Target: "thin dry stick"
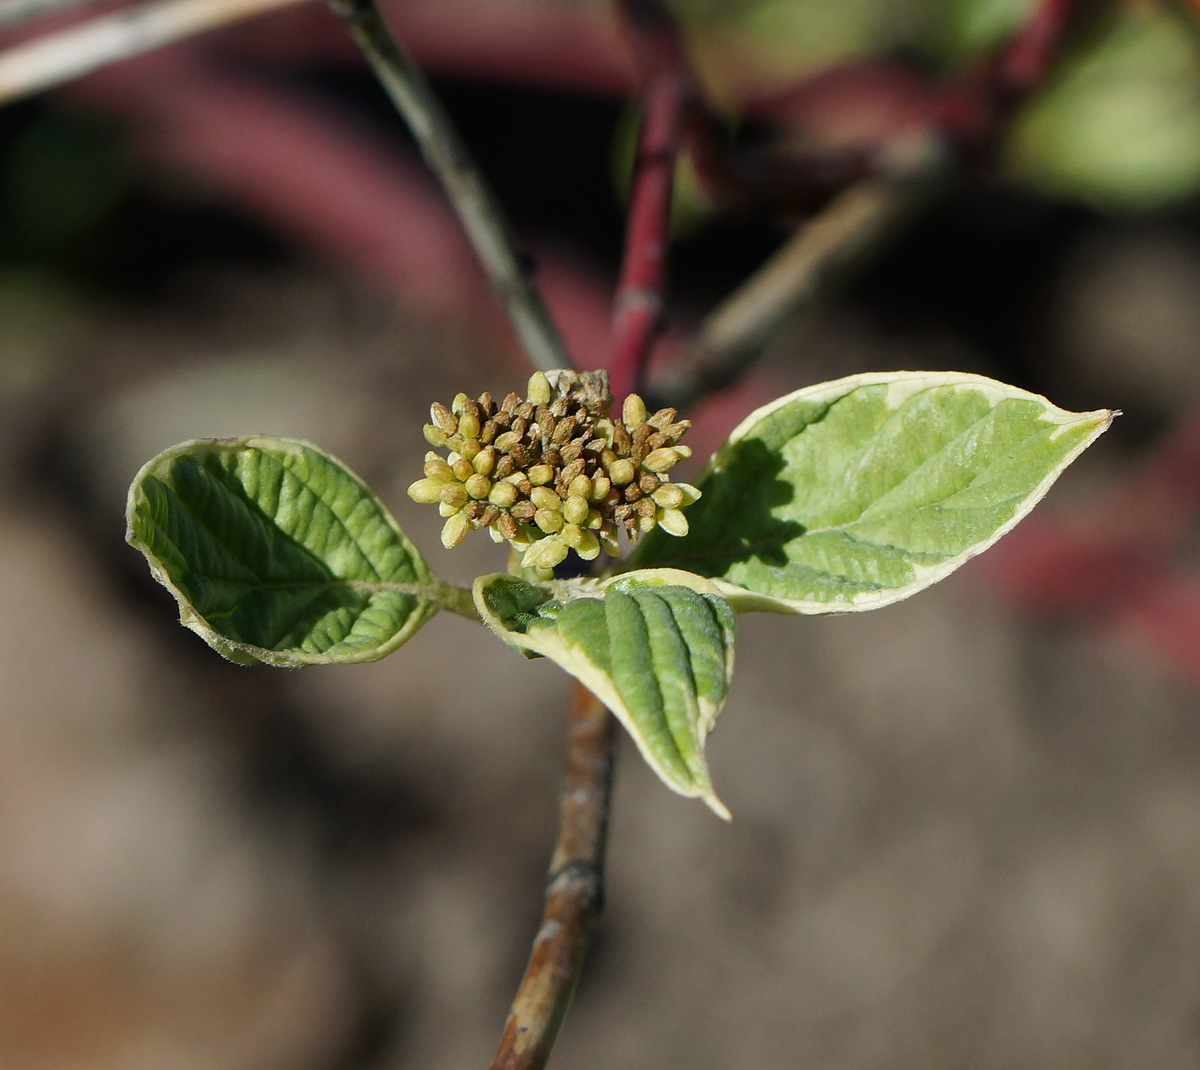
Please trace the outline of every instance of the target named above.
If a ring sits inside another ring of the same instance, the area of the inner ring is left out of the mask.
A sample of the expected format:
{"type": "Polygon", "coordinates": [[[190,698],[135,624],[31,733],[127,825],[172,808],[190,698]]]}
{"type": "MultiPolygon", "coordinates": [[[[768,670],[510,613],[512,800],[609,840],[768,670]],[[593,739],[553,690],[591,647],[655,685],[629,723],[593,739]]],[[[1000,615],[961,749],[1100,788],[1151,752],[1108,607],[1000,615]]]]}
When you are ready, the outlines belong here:
{"type": "Polygon", "coordinates": [[[661,327],[668,226],[684,111],[694,91],[679,29],[670,14],[654,0],[623,0],[621,6],[636,35],[648,74],[642,93],[642,115],[637,140],[626,225],[625,252],[614,308],[614,350],[609,369],[613,394],[618,400],[641,388],[652,347],[661,327]]]}
{"type": "Polygon", "coordinates": [[[549,871],[544,912],[525,973],[512,1006],[491,1070],[541,1070],[547,1061],[568,1006],[590,942],[592,926],[603,905],[603,877],[615,742],[615,720],[589,690],[578,684],[570,718],[568,748],[568,767],[561,794],[559,831],[549,871]]]}
{"type": "Polygon", "coordinates": [[[300,0],[158,0],[46,35],[0,53],[0,104],[63,84],[104,66],[139,55],[171,43],[240,20],[294,4],[300,0]]]}
{"type": "Polygon", "coordinates": [[[427,162],[441,182],[503,306],[525,352],[537,369],[548,370],[571,367],[557,330],[538,290],[533,286],[528,259],[520,254],[499,206],[436,96],[395,40],[373,0],[330,0],[331,9],[342,19],[392,101],[406,121],[427,162]]]}
{"type": "Polygon", "coordinates": [[[922,138],[899,149],[891,166],[883,174],[856,183],[836,197],[825,210],[802,226],[769,260],[704,321],[690,350],[648,390],[651,402],[684,408],[699,398],[731,384],[758,358],[783,328],[814,309],[822,298],[885,241],[930,198],[945,170],[945,154],[934,140],[922,138]]]}
{"type": "Polygon", "coordinates": [[[99,0],[0,0],[0,28],[7,29],[25,22],[70,8],[83,7],[99,0]]]}

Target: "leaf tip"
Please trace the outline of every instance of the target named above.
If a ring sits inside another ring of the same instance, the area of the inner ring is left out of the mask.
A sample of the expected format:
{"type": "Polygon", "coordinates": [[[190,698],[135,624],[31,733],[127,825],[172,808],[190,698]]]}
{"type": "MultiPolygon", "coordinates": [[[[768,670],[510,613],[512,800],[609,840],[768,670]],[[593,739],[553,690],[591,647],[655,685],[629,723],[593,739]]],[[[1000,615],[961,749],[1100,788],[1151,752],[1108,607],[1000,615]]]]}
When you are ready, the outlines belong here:
{"type": "Polygon", "coordinates": [[[732,822],[732,816],[729,810],[711,790],[702,796],[703,801],[709,808],[713,812],[719,817],[727,822],[732,822]]]}

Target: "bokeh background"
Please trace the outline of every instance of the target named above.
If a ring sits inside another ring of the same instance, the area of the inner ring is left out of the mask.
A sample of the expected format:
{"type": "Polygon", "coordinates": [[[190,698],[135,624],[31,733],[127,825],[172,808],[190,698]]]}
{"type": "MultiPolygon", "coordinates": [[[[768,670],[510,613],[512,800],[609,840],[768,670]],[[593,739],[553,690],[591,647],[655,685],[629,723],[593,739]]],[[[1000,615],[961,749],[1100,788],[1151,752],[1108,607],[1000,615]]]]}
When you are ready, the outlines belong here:
{"type": "MultiPolygon", "coordinates": [[[[478,627],[445,615],[380,664],[285,671],[230,666],[174,623],[174,606],[122,539],[125,488],[157,450],[187,438],[260,432],[308,438],[343,458],[378,489],[439,572],[459,582],[503,566],[500,551],[479,537],[448,554],[437,541],[439,519],[406,499],[425,449],[420,430],[429,403],[465,391],[520,389],[528,373],[433,183],[334,19],[309,4],[163,50],[0,110],[0,1067],[10,1070],[434,1070],[487,1065],[536,926],[554,824],[570,684],[552,665],[518,660],[478,627]]],[[[785,332],[741,383],[697,407],[694,441],[709,449],[755,404],[814,381],[871,369],[954,368],[1008,379],[1071,408],[1121,407],[1126,413],[1016,533],[951,579],[905,604],[853,618],[742,617],[738,678],[709,755],[732,825],[667,792],[624,746],[613,814],[607,911],[553,1061],[557,1067],[1182,1070],[1200,1065],[1200,409],[1200,30],[1187,4],[1100,2],[986,160],[974,162],[817,314],[785,332]]],[[[535,256],[556,314],[582,366],[605,364],[630,132],[631,53],[604,4],[553,0],[396,0],[385,7],[440,91],[535,256]]],[[[1003,40],[1035,7],[1023,0],[679,0],[694,62],[714,100],[736,117],[744,100],[779,93],[835,63],[886,58],[932,79],[954,77],[1003,40]]],[[[772,253],[797,219],[714,207],[685,182],[671,259],[669,354],[703,315],[772,253]]],[[[855,125],[852,108],[826,119],[826,137],[855,125]]],[[[803,139],[782,110],[768,134],[803,139]]],[[[0,37],[11,43],[75,16],[0,37]]]]}

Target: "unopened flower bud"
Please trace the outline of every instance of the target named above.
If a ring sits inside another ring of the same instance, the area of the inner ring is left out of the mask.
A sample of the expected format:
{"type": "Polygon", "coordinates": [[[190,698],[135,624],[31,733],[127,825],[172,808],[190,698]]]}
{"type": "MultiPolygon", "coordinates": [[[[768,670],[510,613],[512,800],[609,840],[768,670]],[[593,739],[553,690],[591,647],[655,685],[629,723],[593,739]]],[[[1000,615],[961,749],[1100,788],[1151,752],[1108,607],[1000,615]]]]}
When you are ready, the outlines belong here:
{"type": "Polygon", "coordinates": [[[574,549],[578,556],[584,560],[590,561],[596,558],[600,551],[600,543],[595,533],[589,530],[584,530],[579,543],[574,549]]]}
{"type": "Polygon", "coordinates": [[[636,394],[628,395],[623,403],[622,416],[623,423],[629,428],[633,428],[647,421],[647,411],[643,400],[636,394]]]}
{"type": "Polygon", "coordinates": [[[458,426],[459,433],[468,439],[477,439],[481,429],[481,422],[478,416],[470,412],[465,412],[459,417],[458,426]]]}
{"type": "Polygon", "coordinates": [[[444,546],[449,549],[459,544],[463,540],[470,529],[470,524],[465,515],[458,513],[448,519],[442,530],[441,539],[444,546]]]}
{"type": "Polygon", "coordinates": [[[426,456],[424,467],[424,472],[427,478],[443,483],[452,481],[455,477],[451,467],[445,460],[431,453],[426,456]]]}
{"type": "MultiPolygon", "coordinates": [[[[610,467],[608,472],[612,485],[623,486],[632,482],[636,473],[635,465],[629,460],[623,458],[614,461],[610,467]]],[[[671,461],[674,463],[674,456],[671,461]]]]}
{"type": "Polygon", "coordinates": [[[684,501],[684,493],[677,485],[667,483],[660,486],[652,492],[651,497],[656,504],[665,509],[677,509],[684,501]]]}
{"type": "Polygon", "coordinates": [[[527,474],[530,482],[536,486],[542,486],[548,484],[553,481],[555,473],[553,467],[548,464],[533,465],[529,470],[527,474]]]}
{"type": "Polygon", "coordinates": [[[602,474],[598,474],[592,478],[592,491],[589,497],[592,502],[602,502],[608,494],[611,487],[611,480],[606,476],[602,474]]]}
{"type": "Polygon", "coordinates": [[[588,476],[581,473],[570,480],[568,487],[568,495],[574,497],[586,500],[590,498],[592,493],[592,481],[588,476]]]}
{"type": "Polygon", "coordinates": [[[546,487],[533,487],[529,494],[530,499],[537,509],[559,511],[562,507],[562,501],[554,491],[546,487]]]}
{"type": "Polygon", "coordinates": [[[662,473],[667,471],[677,463],[680,458],[676,450],[683,447],[661,447],[650,452],[642,462],[645,468],[654,473],[662,473]]]}
{"type": "Polygon", "coordinates": [[[464,457],[458,457],[450,466],[455,477],[460,480],[464,481],[474,474],[474,469],[470,461],[464,457]]]}
{"type": "Polygon", "coordinates": [[[542,371],[537,371],[530,377],[527,387],[527,398],[534,406],[549,405],[551,398],[551,389],[546,375],[542,371]]]}
{"type": "Polygon", "coordinates": [[[540,529],[548,534],[552,534],[561,530],[564,524],[564,519],[562,513],[556,510],[539,508],[535,514],[534,522],[540,529]]]}
{"type": "Polygon", "coordinates": [[[549,537],[532,544],[523,556],[522,563],[526,568],[552,569],[562,562],[570,550],[555,537],[549,537]]]}
{"type": "Polygon", "coordinates": [[[494,483],[488,495],[488,502],[501,509],[507,509],[514,505],[519,495],[517,488],[510,483],[504,482],[494,483]]]}
{"type": "Polygon", "coordinates": [[[431,504],[440,500],[440,493],[445,484],[428,478],[416,481],[408,487],[408,495],[414,501],[425,504],[431,504]]]}
{"type": "Polygon", "coordinates": [[[472,460],[472,465],[476,472],[486,476],[491,475],[495,466],[496,460],[495,450],[490,447],[484,447],[472,460]]]}
{"type": "Polygon", "coordinates": [[[459,392],[452,401],[451,411],[456,416],[461,415],[464,410],[464,407],[469,399],[465,393],[459,392]]]}
{"type": "Polygon", "coordinates": [[[682,537],[688,534],[689,528],[689,523],[684,513],[678,509],[664,509],[657,517],[659,525],[669,534],[682,537]]]}
{"type": "Polygon", "coordinates": [[[589,509],[586,499],[580,496],[570,496],[562,507],[562,515],[568,523],[577,525],[585,523],[589,513],[589,509]]]}
{"type": "Polygon", "coordinates": [[[453,434],[457,431],[458,421],[454,414],[444,406],[436,402],[431,405],[430,412],[431,421],[448,435],[453,434]]]}
{"type": "Polygon", "coordinates": [[[482,448],[480,443],[475,439],[464,439],[458,449],[459,454],[469,461],[473,461],[482,448]]]}
{"type": "Polygon", "coordinates": [[[496,450],[503,454],[507,454],[511,449],[519,444],[521,440],[521,436],[515,432],[511,431],[506,431],[497,436],[493,443],[496,450]]]}
{"type": "Polygon", "coordinates": [[[447,505],[459,508],[466,504],[469,496],[467,489],[462,483],[455,482],[442,486],[439,495],[439,501],[447,505]]]}
{"type": "Polygon", "coordinates": [[[436,447],[443,447],[447,444],[448,434],[434,423],[424,424],[423,431],[424,437],[429,444],[436,447]]]}
{"type": "Polygon", "coordinates": [[[492,486],[491,480],[485,475],[478,473],[473,473],[465,482],[465,488],[468,494],[473,498],[478,500],[487,499],[492,486]]]}

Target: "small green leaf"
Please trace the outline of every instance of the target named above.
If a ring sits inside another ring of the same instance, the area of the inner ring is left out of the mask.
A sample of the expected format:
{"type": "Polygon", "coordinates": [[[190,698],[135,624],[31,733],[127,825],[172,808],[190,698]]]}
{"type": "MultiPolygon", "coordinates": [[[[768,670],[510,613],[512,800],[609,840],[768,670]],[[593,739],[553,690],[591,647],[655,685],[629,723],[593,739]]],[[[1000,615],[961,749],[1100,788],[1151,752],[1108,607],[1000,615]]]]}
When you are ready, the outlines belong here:
{"type": "Polygon", "coordinates": [[[684,567],[714,580],[736,610],[824,613],[872,609],[898,601],[942,579],[989,546],[1027,514],[1066,467],[1111,424],[1112,411],[1069,413],[1034,394],[979,376],[956,373],[895,372],[859,375],[797,391],[751,413],[710,461],[699,481],[704,496],[689,510],[690,534],[683,540],[649,534],[631,560],[631,565],[684,567]]]}
{"type": "Polygon", "coordinates": [[[513,648],[549,657],[589,688],[624,724],[649,764],[670,788],[688,797],[701,797],[714,812],[728,820],[729,813],[714,793],[703,749],[727,696],[733,668],[735,617],[728,603],[709,581],[679,570],[661,569],[627,574],[607,581],[560,581],[537,586],[503,573],[478,578],[474,588],[476,607],[487,625],[513,648]]]}
{"type": "Polygon", "coordinates": [[[304,441],[255,436],[239,439],[193,440],[164,451],[141,469],[129,490],[127,540],[144,554],[156,579],[175,595],[183,623],[228,659],[244,664],[260,662],[281,666],[372,661],[394,651],[437,611],[447,594],[386,509],[362,481],[336,459],[304,441]]]}

